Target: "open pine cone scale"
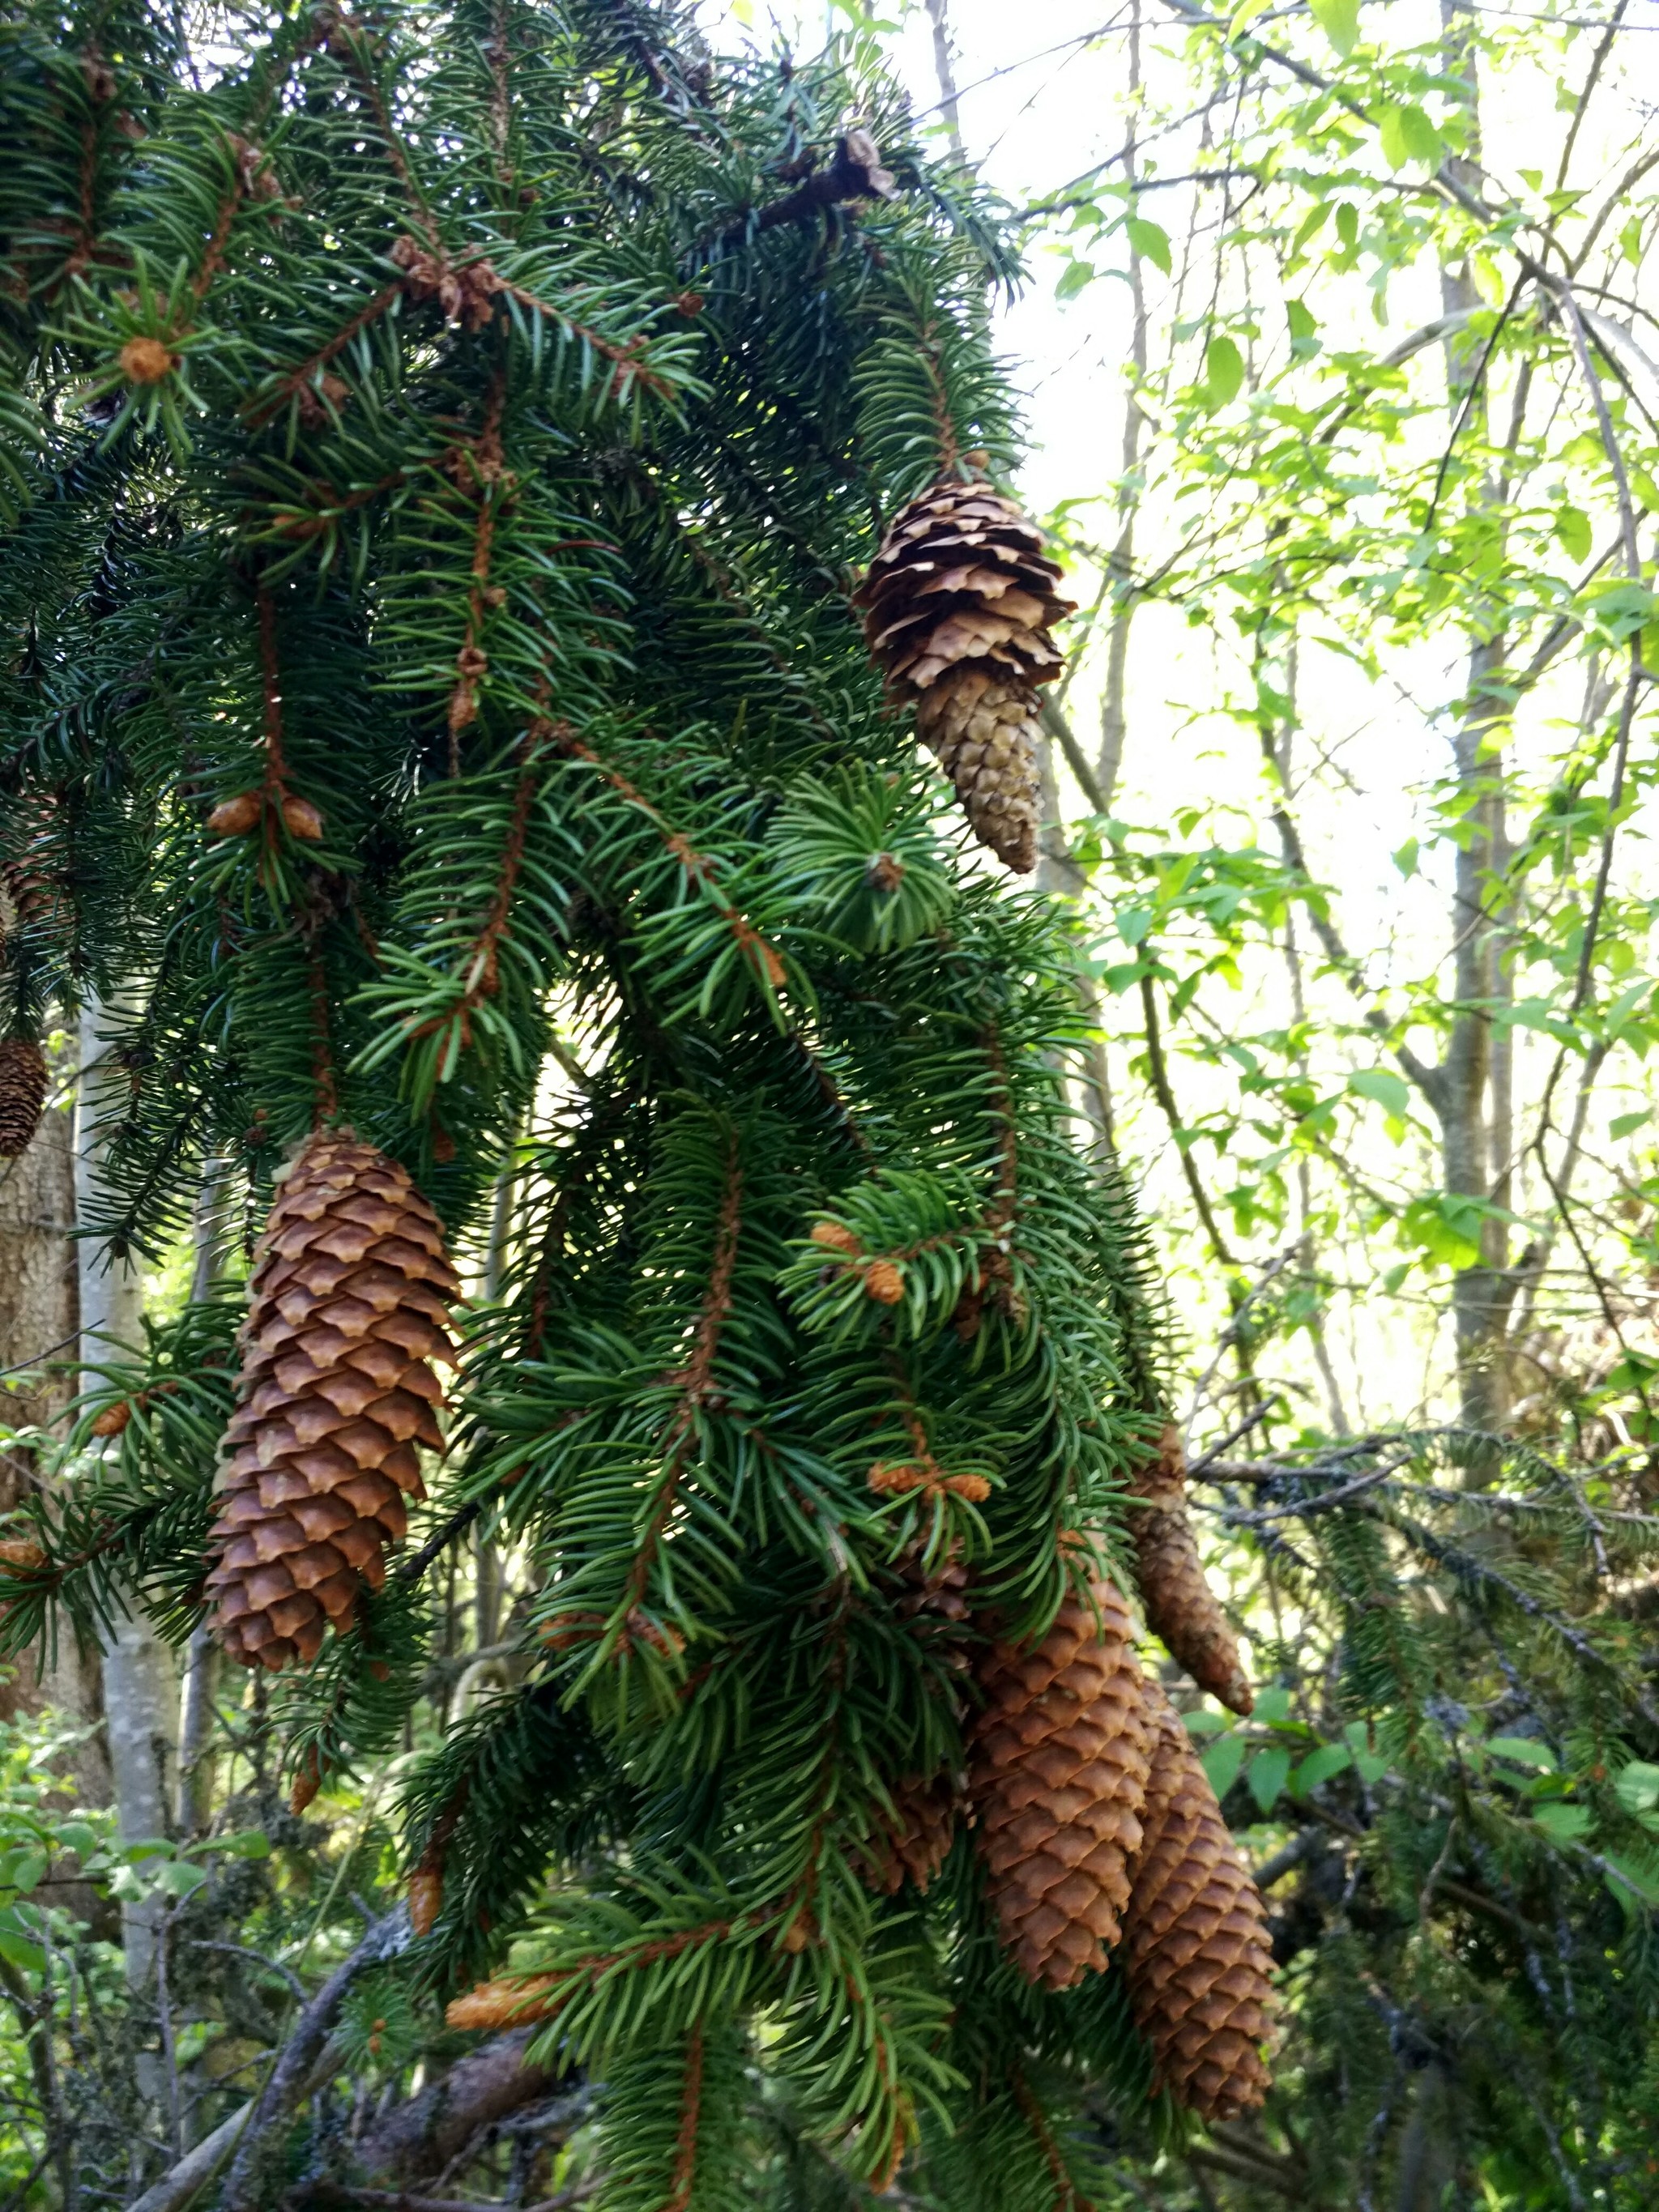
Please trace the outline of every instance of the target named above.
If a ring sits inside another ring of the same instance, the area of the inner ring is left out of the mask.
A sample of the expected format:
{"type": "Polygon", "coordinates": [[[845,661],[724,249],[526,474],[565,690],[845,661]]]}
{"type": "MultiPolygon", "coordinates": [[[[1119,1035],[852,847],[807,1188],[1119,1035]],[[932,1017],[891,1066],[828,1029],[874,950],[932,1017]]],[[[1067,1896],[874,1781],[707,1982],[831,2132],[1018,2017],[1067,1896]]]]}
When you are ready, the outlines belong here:
{"type": "Polygon", "coordinates": [[[349,1627],[361,1588],[384,1586],[386,1549],[406,1534],[406,1498],[424,1497],[417,1448],[443,1449],[436,1413],[444,1395],[430,1363],[454,1357],[446,1320],[459,1286],[435,1214],[395,1162],[343,1133],[321,1133],[301,1151],[276,1197],[252,1283],[237,1409],[227,1428],[210,1589],[226,1649],[241,1662],[274,1668],[316,1657],[326,1626],[349,1627]]]}

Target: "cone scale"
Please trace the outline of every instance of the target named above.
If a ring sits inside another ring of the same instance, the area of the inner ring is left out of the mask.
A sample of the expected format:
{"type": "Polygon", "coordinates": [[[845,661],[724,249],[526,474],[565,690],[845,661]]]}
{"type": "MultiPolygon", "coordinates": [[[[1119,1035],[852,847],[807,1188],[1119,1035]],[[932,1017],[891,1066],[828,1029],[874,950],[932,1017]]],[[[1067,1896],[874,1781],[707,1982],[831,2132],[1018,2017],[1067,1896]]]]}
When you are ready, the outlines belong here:
{"type": "Polygon", "coordinates": [[[1181,1721],[1158,1692],[1149,1687],[1149,1707],[1156,1729],[1152,1778],[1144,1813],[1144,1840],[1134,1861],[1121,1955],[1135,2023],[1154,2051],[1159,2084],[1170,2089],[1178,2102],[1208,2121],[1231,2119],[1262,2103],[1270,2080],[1261,2049],[1273,2017],[1272,1960],[1263,1905],[1181,1721]]]}
{"type": "Polygon", "coordinates": [[[1036,864],[1040,799],[1037,764],[1039,687],[1057,675],[1064,661],[1048,631],[1073,606],[1056,592],[1060,569],[1044,554],[1042,536],[1012,501],[985,483],[941,480],[904,508],[888,530],[854,601],[863,612],[867,644],[896,696],[915,702],[918,732],[950,775],[976,836],[1012,869],[1026,872],[1036,864]]]}
{"type": "Polygon", "coordinates": [[[222,1644],[234,1660],[273,1669],[316,1658],[327,1627],[349,1628],[361,1590],[384,1585],[386,1550],[405,1533],[406,1498],[424,1497],[417,1447],[442,1448],[435,1413],[443,1395],[431,1363],[453,1358],[447,1311],[459,1287],[436,1216],[399,1165],[345,1132],[322,1132],[309,1139],[283,1181],[255,1262],[236,1409],[226,1431],[208,1588],[222,1644]]]}
{"type": "Polygon", "coordinates": [[[1130,1522],[1135,1549],[1137,1580],[1149,1627],[1195,1682],[1241,1717],[1250,1714],[1255,1697],[1242,1664],[1237,1643],[1204,1572],[1185,1496],[1185,1463],[1180,1433],[1171,1425],[1164,1430],[1158,1456],[1139,1472],[1132,1486],[1144,1504],[1130,1522]]]}
{"type": "Polygon", "coordinates": [[[1097,1576],[1085,1595],[1069,1595],[1045,1638],[1029,1650],[996,1642],[981,1660],[978,1676],[985,1703],[975,1729],[970,1779],[988,1897],[1003,1942],[1029,1979],[1060,1989],[1103,1968],[1129,1897],[1128,1864],[1142,1842],[1140,1814],[1148,1784],[1150,1736],[1127,1606],[1115,1583],[1097,1576]]]}

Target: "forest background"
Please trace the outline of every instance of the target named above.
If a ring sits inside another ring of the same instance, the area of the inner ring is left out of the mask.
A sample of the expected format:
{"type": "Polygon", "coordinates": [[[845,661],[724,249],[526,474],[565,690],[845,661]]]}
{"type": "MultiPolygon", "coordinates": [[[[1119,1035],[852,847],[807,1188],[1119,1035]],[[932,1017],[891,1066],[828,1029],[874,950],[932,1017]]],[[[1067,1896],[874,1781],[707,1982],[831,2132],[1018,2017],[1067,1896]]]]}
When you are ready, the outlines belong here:
{"type": "MultiPolygon", "coordinates": [[[[1218,16],[1186,0],[1014,11],[984,0],[775,12],[739,3],[702,11],[711,45],[838,40],[896,67],[927,125],[1001,196],[1029,273],[1000,312],[1033,442],[1023,489],[1065,549],[1079,608],[1050,709],[1043,887],[1073,905],[1086,1051],[1076,1097],[1139,1179],[1173,1310],[1184,1425],[1212,1569],[1267,1692],[1244,1726],[1194,1705],[1189,1721],[1277,1909],[1289,2017],[1280,2087],[1261,2122],[1172,2143],[1101,2098],[1102,2204],[1632,2206],[1650,2201],[1659,2139],[1653,2019],[1653,1767],[1650,1390],[1659,1369],[1651,811],[1659,507],[1659,7],[1488,9],[1336,0],[1218,16]],[[1337,1655],[1380,1618],[1401,1627],[1379,1668],[1416,1725],[1395,1735],[1345,1721],[1328,1692],[1337,1655]]],[[[149,1825],[100,1811],[98,1739],[70,1748],[88,1793],[71,1817],[40,1782],[40,1694],[19,1684],[7,1800],[11,1896],[40,1895],[40,1857],[79,1854],[57,1939],[85,1950],[84,1999],[134,2028],[73,2083],[53,2075],[52,1960],[25,1904],[5,1957],[12,2201],[186,2203],[203,2178],[188,2162],[275,2042],[351,2066],[363,2179],[315,2202],[389,2203],[412,2174],[430,2202],[573,2203],[586,2188],[581,2096],[538,2080],[451,2143],[447,2162],[400,2168],[398,2127],[459,2047],[361,1962],[321,2011],[331,1978],[396,1882],[395,1762],[289,1816],[246,1713],[187,1695],[180,1775],[149,1825]],[[259,2016],[165,1986],[126,1986],[110,1900],[135,1931],[214,1912],[217,1942],[248,1951],[259,2016]]],[[[511,1676],[514,1562],[483,1553],[453,1570],[427,1724],[435,1729],[511,1676]]],[[[66,1202],[76,1040],[62,1036],[60,1106],[10,1225],[47,1277],[66,1202]]],[[[778,2202],[834,2201],[781,2118],[778,2154],[755,2185],[778,2202]]],[[[154,1323],[176,1315],[215,1229],[198,1230],[143,1285],[154,1323]]],[[[11,1377],[20,1427],[62,1407],[30,1374],[11,1377]]],[[[92,1711],[86,1682],[47,1677],[73,1723],[92,1711]]]]}

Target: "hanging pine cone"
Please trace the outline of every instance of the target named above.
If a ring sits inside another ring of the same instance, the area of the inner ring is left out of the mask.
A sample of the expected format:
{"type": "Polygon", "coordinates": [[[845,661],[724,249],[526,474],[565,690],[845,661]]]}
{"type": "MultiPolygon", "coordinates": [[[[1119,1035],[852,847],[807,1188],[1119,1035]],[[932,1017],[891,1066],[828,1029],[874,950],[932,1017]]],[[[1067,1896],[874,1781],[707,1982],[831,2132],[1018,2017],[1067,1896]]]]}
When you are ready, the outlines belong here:
{"type": "Polygon", "coordinates": [[[1261,2103],[1270,2080],[1261,2048],[1273,2021],[1272,1957],[1261,1901],[1182,1723],[1157,1688],[1148,1685],[1148,1717],[1156,1732],[1141,1849],[1133,1866],[1122,1954],[1133,2017],[1155,2053],[1159,2083],[1206,2120],[1230,2119],[1261,2103]]]}
{"type": "Polygon", "coordinates": [[[854,602],[863,609],[868,646],[897,696],[916,701],[917,729],[951,776],[976,835],[1011,867],[1024,872],[1036,865],[1040,794],[1036,763],[1038,687],[1054,678],[1063,661],[1048,631],[1073,605],[1056,593],[1060,568],[1044,556],[1042,537],[1014,502],[987,485],[945,479],[911,502],[890,526],[854,602]]]}
{"type": "Polygon", "coordinates": [[[1254,1693],[1242,1667],[1237,1644],[1202,1568],[1185,1496],[1185,1458],[1180,1432],[1170,1424],[1162,1433],[1157,1458],[1137,1473],[1131,1487],[1146,1504],[1130,1520],[1137,1560],[1137,1578],[1148,1626],[1197,1684],[1242,1717],[1250,1714],[1254,1693]]]}
{"type": "Polygon", "coordinates": [[[31,794],[15,801],[15,821],[23,834],[13,833],[11,854],[0,863],[0,912],[6,935],[54,923],[61,900],[61,887],[58,857],[53,849],[58,802],[54,793],[31,794]]]}
{"type": "Polygon", "coordinates": [[[274,1669],[316,1657],[326,1626],[349,1627],[361,1586],[383,1586],[386,1548],[405,1534],[404,1496],[424,1497],[416,1445],[442,1448],[434,1410],[443,1395],[430,1362],[453,1358],[447,1310],[459,1287],[436,1216],[401,1167],[348,1132],[319,1132],[288,1170],[272,1207],[252,1279],[237,1408],[227,1427],[214,1545],[218,1559],[207,1579],[224,1646],[235,1660],[274,1669]]]}
{"type": "Polygon", "coordinates": [[[1041,1644],[1024,1650],[998,1642],[983,1656],[977,1673],[987,1705],[976,1725],[969,1785],[978,1814],[978,1844],[1004,1942],[1030,1979],[1063,1988],[1103,1967],[1129,1895],[1128,1863],[1142,1843],[1140,1814],[1147,1784],[1150,1732],[1128,1608],[1115,1583],[1096,1575],[1086,1598],[1071,1595],[1041,1644]]]}
{"type": "Polygon", "coordinates": [[[47,1064],[38,1045],[15,1036],[0,1042],[0,1158],[15,1158],[25,1151],[40,1125],[49,1085],[47,1064]]]}
{"type": "MultiPolygon", "coordinates": [[[[961,1793],[958,1777],[942,1771],[933,1776],[908,1776],[892,1790],[892,1815],[884,1817],[856,1860],[860,1881],[878,1893],[895,1894],[907,1875],[922,1892],[942,1866],[953,1840],[961,1793]]],[[[969,1665],[965,1646],[970,1616],[969,1571],[953,1553],[928,1565],[919,1546],[898,1563],[907,1587],[896,1608],[923,1648],[935,1653],[953,1674],[965,1674],[969,1665]]]]}
{"type": "Polygon", "coordinates": [[[908,1875],[919,1892],[924,1892],[947,1857],[955,1833],[957,1794],[953,1776],[942,1772],[932,1778],[909,1777],[892,1790],[892,1810],[854,1859],[860,1878],[866,1887],[880,1894],[895,1895],[908,1875]]]}

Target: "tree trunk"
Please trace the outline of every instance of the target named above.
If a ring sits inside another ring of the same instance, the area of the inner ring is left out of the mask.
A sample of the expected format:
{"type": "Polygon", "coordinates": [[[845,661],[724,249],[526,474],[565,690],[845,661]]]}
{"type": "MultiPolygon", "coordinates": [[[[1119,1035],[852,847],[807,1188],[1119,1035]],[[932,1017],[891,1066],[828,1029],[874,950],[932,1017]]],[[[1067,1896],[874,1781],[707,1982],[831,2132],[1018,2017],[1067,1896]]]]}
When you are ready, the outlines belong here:
{"type": "MultiPolygon", "coordinates": [[[[48,1371],[48,1362],[74,1358],[78,1322],[76,1265],[70,1234],[76,1218],[72,1128],[69,1115],[49,1109],[25,1152],[0,1170],[0,1422],[9,1427],[49,1426],[59,1418],[73,1391],[70,1376],[48,1371]]],[[[79,1652],[70,1634],[16,1662],[12,1680],[0,1683],[0,1719],[51,1709],[88,1729],[95,1727],[101,1712],[97,1654],[79,1652]]],[[[94,1734],[62,1762],[83,1802],[99,1806],[110,1802],[110,1775],[101,1740],[94,1734]]],[[[42,1479],[36,1454],[13,1444],[0,1454],[0,1510],[10,1511],[42,1479]]]]}
{"type": "MultiPolygon", "coordinates": [[[[120,1837],[124,1842],[167,1836],[170,1832],[179,1693],[172,1655],[143,1617],[128,1617],[118,1625],[104,1653],[102,1670],[107,1741],[120,1837]]],[[[78,1245],[80,1314],[83,1360],[109,1359],[115,1346],[142,1342],[142,1277],[131,1260],[116,1260],[89,1237],[78,1245]]],[[[81,1064],[75,1168],[76,1212],[89,1218],[104,1140],[98,1122],[118,1102],[119,1076],[112,1070],[97,1034],[103,1010],[94,1001],[82,1012],[80,1031],[81,1064]]],[[[149,1900],[123,1903],[123,1935],[128,1983],[136,1988],[148,1983],[153,1971],[161,1905],[149,1900]]]]}
{"type": "MultiPolygon", "coordinates": [[[[1491,1012],[1501,982],[1500,930],[1494,918],[1494,884],[1504,862],[1502,728],[1508,712],[1503,685],[1507,643],[1501,633],[1476,630],[1470,641],[1467,694],[1453,743],[1455,785],[1467,801],[1457,851],[1452,920],[1454,1017],[1447,1047],[1429,1096],[1441,1127],[1443,1184],[1448,1194],[1490,1204],[1507,1182],[1510,1147],[1507,1059],[1494,1060],[1491,1012]]],[[[1509,1407],[1503,1340],[1513,1287],[1507,1277],[1508,1236],[1503,1221],[1486,1218],[1480,1225],[1480,1263],[1456,1271],[1451,1293],[1461,1420],[1486,1431],[1501,1428],[1509,1407]]],[[[1465,0],[1442,0],[1443,40],[1449,80],[1457,84],[1471,124],[1467,153],[1450,164],[1472,190],[1479,190],[1481,174],[1477,66],[1465,0]]],[[[1461,321],[1445,342],[1450,437],[1486,437],[1488,410],[1484,390],[1474,390],[1482,350],[1461,321]]],[[[1466,318],[1481,305],[1467,260],[1442,265],[1442,304],[1445,315],[1466,318]]],[[[1492,504],[1500,494],[1490,479],[1474,495],[1478,503],[1492,504]]]]}
{"type": "Polygon", "coordinates": [[[954,57],[948,16],[948,0],[925,0],[932,27],[936,74],[941,95],[939,109],[952,151],[959,161],[965,161],[965,150],[960,128],[957,88],[954,78],[954,57]]]}

